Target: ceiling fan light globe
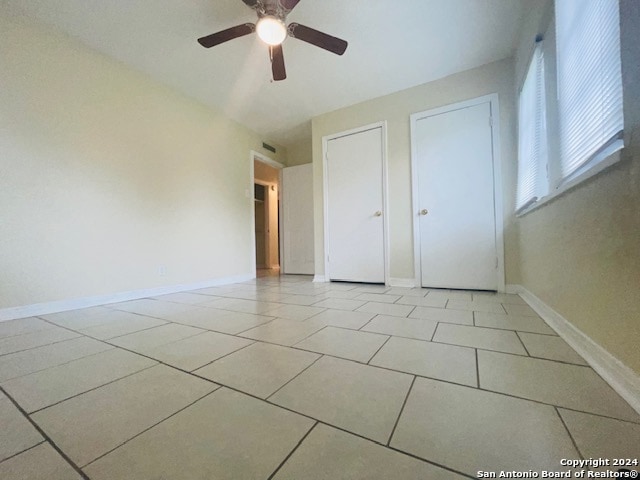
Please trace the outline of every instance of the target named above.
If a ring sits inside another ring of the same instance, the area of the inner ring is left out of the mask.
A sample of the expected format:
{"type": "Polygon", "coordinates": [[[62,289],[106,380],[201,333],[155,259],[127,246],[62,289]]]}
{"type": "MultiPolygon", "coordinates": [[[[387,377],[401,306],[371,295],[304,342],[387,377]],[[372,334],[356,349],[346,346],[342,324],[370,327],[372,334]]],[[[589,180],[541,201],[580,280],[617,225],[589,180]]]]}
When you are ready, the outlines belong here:
{"type": "Polygon", "coordinates": [[[256,31],[260,39],[267,44],[273,46],[281,44],[286,39],[287,31],[285,24],[277,18],[272,16],[264,16],[256,23],[256,31]]]}

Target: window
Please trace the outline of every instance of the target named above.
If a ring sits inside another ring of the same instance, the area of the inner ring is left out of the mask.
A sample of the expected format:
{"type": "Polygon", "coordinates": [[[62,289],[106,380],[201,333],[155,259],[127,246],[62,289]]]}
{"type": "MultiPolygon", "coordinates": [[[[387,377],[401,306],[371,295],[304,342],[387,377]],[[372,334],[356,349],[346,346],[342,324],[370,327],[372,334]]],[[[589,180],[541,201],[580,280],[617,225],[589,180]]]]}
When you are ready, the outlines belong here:
{"type": "Polygon", "coordinates": [[[538,38],[519,96],[519,122],[518,175],[516,213],[522,214],[542,204],[619,160],[621,155],[612,155],[623,146],[623,98],[620,51],[620,25],[619,0],[555,0],[554,14],[540,30],[546,30],[544,42],[538,38]]]}
{"type": "Polygon", "coordinates": [[[544,56],[542,46],[538,41],[519,96],[519,137],[517,197],[516,208],[520,210],[532,204],[548,193],[547,164],[546,104],[544,68],[544,56]]]}
{"type": "Polygon", "coordinates": [[[619,7],[618,0],[556,0],[556,32],[558,107],[558,115],[560,131],[560,161],[562,180],[568,180],[583,167],[603,159],[617,149],[622,148],[623,115],[620,46],[619,7]]]}

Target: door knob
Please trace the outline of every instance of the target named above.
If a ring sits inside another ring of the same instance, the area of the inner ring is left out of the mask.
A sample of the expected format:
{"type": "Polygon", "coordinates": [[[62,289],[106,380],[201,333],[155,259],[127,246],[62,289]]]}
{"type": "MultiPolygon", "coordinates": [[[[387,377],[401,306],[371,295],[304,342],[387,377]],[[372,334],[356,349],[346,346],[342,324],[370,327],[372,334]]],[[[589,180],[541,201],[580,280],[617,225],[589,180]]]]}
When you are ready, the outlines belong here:
{"type": "Polygon", "coordinates": [[[379,217],[383,214],[382,213],[381,211],[376,211],[374,215],[374,216],[379,217]]]}
{"type": "Polygon", "coordinates": [[[428,214],[428,210],[427,209],[423,209],[420,211],[420,215],[426,215],[428,214]]]}

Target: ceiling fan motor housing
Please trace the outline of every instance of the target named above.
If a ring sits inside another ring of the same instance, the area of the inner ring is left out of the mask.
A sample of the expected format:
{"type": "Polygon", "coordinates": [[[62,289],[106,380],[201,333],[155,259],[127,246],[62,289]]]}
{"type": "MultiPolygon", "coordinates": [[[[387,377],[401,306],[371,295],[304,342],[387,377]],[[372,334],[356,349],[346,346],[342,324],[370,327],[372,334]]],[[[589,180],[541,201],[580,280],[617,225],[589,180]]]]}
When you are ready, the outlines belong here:
{"type": "Polygon", "coordinates": [[[347,42],[309,27],[295,23],[286,26],[286,17],[301,0],[242,0],[244,4],[253,9],[259,18],[255,25],[249,23],[235,26],[198,39],[199,43],[205,48],[209,48],[239,37],[247,35],[256,31],[259,36],[269,47],[269,53],[274,81],[286,79],[286,73],[282,48],[282,42],[289,36],[311,44],[341,56],[347,48],[347,42]]]}

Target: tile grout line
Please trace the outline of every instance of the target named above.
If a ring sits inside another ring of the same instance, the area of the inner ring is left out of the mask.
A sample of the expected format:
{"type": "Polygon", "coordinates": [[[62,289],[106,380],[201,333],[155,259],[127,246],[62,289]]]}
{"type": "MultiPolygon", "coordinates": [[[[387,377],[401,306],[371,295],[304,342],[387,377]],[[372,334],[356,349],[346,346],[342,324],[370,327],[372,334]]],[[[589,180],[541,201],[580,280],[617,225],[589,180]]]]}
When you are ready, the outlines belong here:
{"type": "MultiPolygon", "coordinates": [[[[73,333],[78,333],[79,336],[75,337],[65,338],[67,339],[58,340],[53,342],[31,347],[16,351],[12,352],[4,353],[0,354],[0,358],[10,355],[24,352],[36,349],[42,347],[55,344],[62,343],[66,341],[71,340],[78,338],[79,338],[83,335],[76,332],[73,333]]],[[[59,328],[63,328],[65,327],[61,327],[59,328]]],[[[13,337],[9,337],[7,338],[11,338],[13,337]]]]}
{"type": "MultiPolygon", "coordinates": [[[[204,290],[202,289],[197,289],[195,290],[187,290],[179,292],[174,292],[174,294],[177,293],[188,293],[196,295],[199,295],[204,297],[208,297],[215,296],[214,294],[200,293],[200,290],[204,290]]],[[[164,294],[167,295],[174,295],[172,294],[164,294]]],[[[158,295],[161,296],[165,296],[163,295],[158,295]]],[[[176,302],[179,303],[181,302],[176,302]]]]}
{"type": "Polygon", "coordinates": [[[84,480],[90,480],[89,478],[62,450],[46,433],[26,412],[12,396],[0,385],[0,390],[14,405],[27,420],[40,434],[58,453],[84,480]]]}
{"type": "MultiPolygon", "coordinates": [[[[330,326],[325,324],[324,326],[306,336],[300,340],[291,345],[290,348],[297,348],[295,346],[306,340],[310,337],[328,328],[330,326]]],[[[305,349],[299,348],[300,350],[304,350],[305,349]]],[[[315,353],[319,353],[321,352],[317,352],[315,353]]]]}
{"type": "Polygon", "coordinates": [[[68,397],[32,411],[27,414],[29,415],[33,415],[71,399],[75,398],[81,395],[91,392],[100,388],[104,386],[109,385],[118,381],[132,376],[157,366],[159,362],[157,360],[153,359],[157,363],[123,376],[104,383],[92,388],[85,391],[80,392],[68,397]]]}
{"type": "Polygon", "coordinates": [[[171,414],[163,418],[157,422],[134,435],[126,440],[83,465],[82,468],[85,468],[90,465],[128,443],[148,431],[192,406],[198,402],[220,390],[223,386],[213,383],[218,386],[211,391],[210,391],[171,414]]]}
{"type": "MultiPolygon", "coordinates": [[[[441,320],[434,320],[430,318],[421,318],[411,317],[417,320],[426,320],[437,321],[443,323],[447,323],[450,325],[458,325],[462,327],[484,328],[486,330],[495,330],[499,332],[511,332],[530,333],[534,335],[541,335],[547,337],[561,338],[559,335],[548,333],[533,332],[530,330],[526,330],[510,328],[490,327],[483,325],[470,325],[466,323],[450,322],[444,322],[441,320]]],[[[464,310],[459,310],[457,311],[461,312],[464,310]]]]}
{"type": "MultiPolygon", "coordinates": [[[[568,410],[572,411],[596,416],[633,424],[640,425],[640,420],[630,420],[611,416],[599,413],[597,413],[581,410],[571,407],[549,403],[534,399],[523,397],[518,396],[500,391],[492,390],[485,388],[479,387],[478,390],[486,392],[531,402],[552,407],[562,408],[568,410]]],[[[445,382],[448,383],[453,383],[451,382],[445,382]]]]}
{"type": "Polygon", "coordinates": [[[519,334],[518,331],[515,331],[516,336],[520,342],[525,351],[527,355],[527,356],[532,357],[527,348],[519,334]]]}
{"type": "Polygon", "coordinates": [[[278,388],[262,400],[272,403],[269,399],[272,397],[285,387],[292,382],[306,371],[311,368],[314,364],[324,357],[321,353],[317,358],[306,367],[293,377],[278,388]]]}
{"type": "Polygon", "coordinates": [[[377,314],[375,315],[359,328],[356,330],[354,331],[363,331],[362,329],[366,327],[368,325],[376,318],[380,315],[377,314]]]}
{"type": "MultiPolygon", "coordinates": [[[[275,319],[271,319],[261,324],[259,324],[242,331],[234,333],[230,333],[229,331],[224,331],[220,329],[217,330],[213,328],[209,327],[205,328],[200,326],[196,326],[192,324],[183,323],[177,320],[172,320],[171,323],[172,323],[189,327],[198,328],[205,330],[205,332],[211,332],[229,336],[236,336],[243,332],[260,326],[265,325],[273,321],[275,319]]],[[[266,318],[271,318],[270,316],[266,318]]],[[[218,320],[220,319],[215,319],[218,320]]]]}
{"type": "MultiPolygon", "coordinates": [[[[515,332],[528,333],[550,337],[559,337],[559,335],[555,334],[535,332],[530,330],[501,328],[500,327],[469,324],[454,322],[441,322],[446,323],[453,325],[457,325],[467,327],[475,327],[473,328],[492,330],[507,332],[515,332]]],[[[428,318],[420,318],[412,317],[421,320],[433,320],[428,318]]],[[[485,312],[474,312],[469,313],[487,313],[485,312]]],[[[459,312],[465,312],[462,310],[455,310],[459,312]]],[[[447,310],[452,312],[452,309],[447,310]]]]}
{"type": "MultiPolygon", "coordinates": [[[[159,325],[157,325],[139,330],[116,336],[103,339],[93,336],[80,330],[76,330],[72,328],[67,326],[59,325],[50,320],[46,319],[42,319],[42,320],[58,327],[80,335],[82,337],[74,337],[77,338],[86,337],[100,342],[108,344],[107,340],[111,340],[117,338],[128,335],[130,335],[149,330],[163,326],[171,324],[177,324],[177,322],[170,321],[157,318],[153,317],[148,317],[159,320],[163,320],[166,323],[159,325]]],[[[99,325],[95,325],[97,327],[109,324],[107,323],[99,325]]],[[[73,340],[73,338],[67,340],[73,340]]],[[[110,344],[108,345],[115,346],[110,344]]]]}
{"type": "Polygon", "coordinates": [[[31,446],[9,456],[1,460],[0,459],[0,464],[1,464],[24,453],[37,447],[48,442],[43,438],[42,440],[35,444],[31,446]]]}
{"type": "Polygon", "coordinates": [[[385,446],[389,446],[392,440],[394,434],[399,423],[400,419],[405,407],[417,377],[414,375],[406,394],[404,400],[402,404],[395,422],[385,446]]]}
{"type": "MultiPolygon", "coordinates": [[[[113,311],[117,312],[128,313],[133,315],[137,315],[143,317],[152,318],[157,320],[161,320],[167,323],[171,321],[164,319],[166,318],[159,317],[152,315],[126,310],[118,309],[116,308],[106,307],[104,308],[109,308],[113,311]]],[[[107,325],[105,324],[107,323],[103,324],[98,325],[98,326],[103,325],[107,325]]]]}
{"type": "Polygon", "coordinates": [[[319,423],[317,420],[297,443],[294,447],[273,472],[266,480],[272,480],[273,478],[300,446],[304,441],[311,433],[319,423]]]}
{"type": "MultiPolygon", "coordinates": [[[[324,354],[324,356],[340,360],[352,362],[358,365],[363,366],[368,366],[390,372],[397,373],[405,375],[409,375],[430,380],[446,383],[452,385],[465,387],[470,388],[478,388],[471,385],[462,383],[455,382],[450,380],[446,380],[441,378],[431,377],[421,374],[398,370],[388,367],[380,365],[362,363],[362,362],[341,357],[336,357],[332,355],[324,354]]],[[[495,393],[501,393],[499,392],[492,392],[495,393]]]]}
{"type": "MultiPolygon", "coordinates": [[[[166,323],[145,328],[120,335],[118,335],[111,337],[102,339],[98,337],[93,336],[89,333],[82,332],[84,331],[69,329],[72,331],[79,333],[88,337],[99,341],[103,341],[110,340],[129,335],[135,334],[141,332],[145,332],[152,329],[171,324],[172,323],[177,323],[172,321],[162,320],[166,323]]],[[[60,327],[63,328],[69,328],[67,327],[60,327]]],[[[156,318],[154,317],[148,317],[151,318],[156,318]]],[[[98,326],[103,326],[102,324],[98,326]]]]}
{"type": "Polygon", "coordinates": [[[242,337],[242,333],[243,334],[253,329],[267,325],[278,319],[278,317],[273,317],[272,319],[264,323],[257,325],[255,325],[246,329],[240,331],[236,333],[229,335],[237,336],[243,338],[250,338],[248,337],[242,337]]]}
{"type": "MultiPolygon", "coordinates": [[[[75,358],[58,364],[52,365],[36,370],[13,377],[9,378],[0,379],[0,384],[4,383],[23,377],[37,373],[47,370],[51,368],[55,368],[60,366],[67,365],[78,360],[88,358],[108,351],[116,347],[109,345],[110,348],[97,352],[87,354],[81,357],[75,358]]],[[[77,337],[69,340],[74,340],[85,337],[77,337]]],[[[88,338],[91,340],[95,340],[94,338],[88,338]]],[[[45,345],[44,347],[49,345],[45,345]]]]}
{"type": "MultiPolygon", "coordinates": [[[[322,329],[328,328],[332,328],[349,331],[351,332],[355,332],[367,334],[371,334],[384,336],[388,336],[389,334],[367,331],[363,331],[359,329],[354,329],[338,325],[333,325],[327,324],[322,327],[322,329]]],[[[294,345],[296,345],[301,342],[296,342],[294,345]]],[[[401,317],[397,317],[395,318],[402,319],[402,317],[401,317]]],[[[363,327],[367,325],[362,325],[364,326],[360,328],[365,328],[363,327]]],[[[369,321],[368,320],[367,324],[371,322],[369,321]]],[[[294,348],[293,346],[291,347],[294,348]]]]}
{"type": "Polygon", "coordinates": [[[416,455],[398,448],[390,446],[384,446],[393,451],[410,457],[424,462],[454,473],[473,480],[476,480],[477,477],[472,476],[464,472],[456,470],[443,464],[438,463],[416,455]]]}
{"type": "MultiPolygon", "coordinates": [[[[260,313],[256,312],[247,311],[241,310],[235,310],[221,307],[213,305],[208,305],[200,304],[200,306],[206,308],[210,308],[227,312],[240,313],[249,314],[259,316],[265,316],[270,317],[274,316],[268,313],[282,307],[275,307],[272,311],[271,309],[260,313]]],[[[257,302],[256,301],[233,297],[224,297],[224,299],[236,300],[251,301],[257,302]]],[[[270,303],[278,303],[276,302],[267,302],[270,303]]],[[[283,303],[282,306],[286,306],[283,303]]],[[[263,303],[268,303],[266,302],[260,302],[263,303]]]]}
{"type": "Polygon", "coordinates": [[[478,350],[476,347],[475,351],[475,355],[476,371],[477,388],[480,389],[480,382],[479,363],[478,354],[478,350]]]}
{"type": "Polygon", "coordinates": [[[559,411],[559,407],[555,406],[554,409],[560,420],[567,433],[570,438],[573,445],[576,450],[576,451],[582,460],[585,458],[581,452],[570,430],[566,424],[565,421],[559,411]]]}
{"type": "MultiPolygon", "coordinates": [[[[465,348],[475,348],[479,350],[502,355],[506,355],[513,356],[521,358],[525,358],[533,360],[539,360],[556,363],[564,365],[592,369],[592,367],[588,365],[573,363],[565,361],[559,360],[540,357],[530,356],[525,355],[511,352],[507,352],[498,350],[493,350],[486,348],[445,342],[436,340],[431,342],[440,344],[460,347],[465,348]]],[[[420,339],[414,339],[420,341],[425,341],[420,339]]],[[[399,337],[402,338],[411,338],[409,337],[399,337]]]]}
{"type": "MultiPolygon", "coordinates": [[[[366,363],[368,366],[370,363],[373,359],[387,343],[391,338],[391,335],[388,335],[387,338],[380,346],[371,356],[366,363]]],[[[370,332],[365,332],[368,333],[370,332]]]]}
{"type": "Polygon", "coordinates": [[[554,337],[559,338],[559,335],[555,334],[535,332],[529,330],[515,329],[509,329],[490,326],[474,325],[470,325],[461,323],[447,322],[442,323],[449,323],[453,325],[470,326],[477,328],[507,332],[512,332],[529,333],[549,337],[554,337]]]}
{"type": "MultiPolygon", "coordinates": [[[[116,348],[122,348],[126,350],[127,349],[116,344],[110,343],[111,340],[138,333],[169,325],[174,325],[183,326],[191,328],[195,328],[202,331],[176,340],[174,340],[154,346],[153,348],[164,346],[210,332],[223,334],[223,332],[216,332],[211,330],[194,327],[190,325],[185,325],[178,322],[168,321],[164,325],[160,325],[122,335],[120,335],[106,339],[100,339],[81,332],[82,331],[76,331],[68,327],[60,326],[60,327],[87,337],[116,348]]],[[[85,358],[90,355],[85,356],[80,358],[85,358]]],[[[234,335],[225,334],[226,335],[232,336],[234,335]]],[[[80,336],[75,338],[81,338],[80,336]]],[[[71,362],[65,362],[66,364],[71,362]]]]}
{"type": "Polygon", "coordinates": [[[312,318],[313,318],[321,314],[326,312],[328,310],[327,308],[319,307],[313,307],[310,305],[305,306],[303,305],[294,305],[297,306],[305,307],[318,308],[322,308],[322,310],[321,311],[311,315],[311,316],[306,318],[303,320],[300,321],[302,322],[306,322],[312,318]]]}
{"type": "Polygon", "coordinates": [[[259,342],[257,341],[251,341],[251,343],[250,343],[219,357],[193,369],[193,370],[189,371],[190,373],[195,371],[209,366],[215,362],[222,359],[241,351],[259,342]]]}
{"type": "MultiPolygon", "coordinates": [[[[154,348],[166,346],[180,341],[185,340],[204,334],[209,331],[205,329],[198,329],[203,331],[196,333],[180,338],[176,340],[171,340],[165,343],[158,344],[148,348],[154,348]]],[[[174,325],[178,325],[188,327],[190,326],[177,323],[178,322],[170,322],[174,325]]],[[[115,338],[121,338],[122,336],[117,337],[108,340],[112,340],[115,338]]],[[[196,328],[198,327],[190,327],[192,328],[196,328]]],[[[142,348],[147,348],[146,346],[142,348]]]]}
{"type": "MultiPolygon", "coordinates": [[[[0,338],[0,342],[11,338],[21,337],[20,336],[44,332],[51,329],[47,327],[48,328],[43,328],[24,332],[20,333],[5,335],[0,338]]],[[[25,317],[11,320],[1,321],[0,324],[6,324],[12,322],[25,320],[31,318],[33,318],[42,321],[46,320],[36,315],[30,317],[25,317]]]]}
{"type": "Polygon", "coordinates": [[[475,480],[475,478],[465,473],[427,459],[416,455],[410,452],[399,449],[399,448],[388,445],[358,433],[350,431],[342,427],[334,425],[322,420],[315,420],[320,424],[340,431],[356,437],[373,444],[403,455],[405,455],[421,462],[436,466],[438,467],[475,480]]]}
{"type": "MultiPolygon", "coordinates": [[[[430,339],[429,342],[433,342],[433,340],[435,337],[436,332],[441,322],[436,322],[436,327],[435,327],[430,339]]],[[[435,343],[437,343],[436,341],[435,343]]]]}

